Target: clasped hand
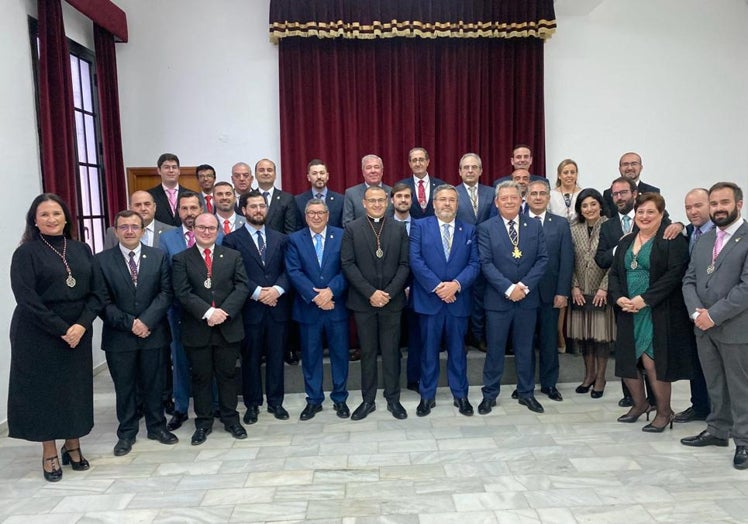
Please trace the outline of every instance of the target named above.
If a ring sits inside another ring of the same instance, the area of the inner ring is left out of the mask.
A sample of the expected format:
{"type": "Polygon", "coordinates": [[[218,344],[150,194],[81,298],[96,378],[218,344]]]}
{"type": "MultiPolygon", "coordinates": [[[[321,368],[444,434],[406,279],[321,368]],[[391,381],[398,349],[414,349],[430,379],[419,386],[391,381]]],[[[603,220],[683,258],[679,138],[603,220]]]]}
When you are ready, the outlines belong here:
{"type": "Polygon", "coordinates": [[[65,334],[61,338],[68,344],[70,348],[76,348],[85,332],[85,327],[79,324],[74,324],[69,327],[65,334]]]}
{"type": "Polygon", "coordinates": [[[637,313],[642,309],[646,307],[646,304],[640,295],[638,295],[631,299],[624,297],[619,298],[616,302],[621,308],[625,312],[632,313],[637,313]]]}

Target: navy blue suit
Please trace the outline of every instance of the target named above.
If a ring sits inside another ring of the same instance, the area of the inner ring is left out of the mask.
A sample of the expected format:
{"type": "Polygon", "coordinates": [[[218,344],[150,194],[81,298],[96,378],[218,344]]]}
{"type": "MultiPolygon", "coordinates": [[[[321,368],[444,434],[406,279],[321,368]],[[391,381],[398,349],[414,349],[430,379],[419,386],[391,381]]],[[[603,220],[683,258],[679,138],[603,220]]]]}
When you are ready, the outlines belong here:
{"type": "Polygon", "coordinates": [[[420,392],[424,399],[434,399],[439,375],[439,353],[441,342],[445,340],[448,353],[448,383],[455,399],[468,398],[467,366],[464,339],[471,310],[471,288],[480,271],[475,227],[455,219],[452,231],[452,242],[449,258],[445,256],[442,239],[442,232],[437,218],[432,216],[415,222],[411,228],[410,243],[410,264],[413,277],[411,292],[414,310],[420,315],[422,346],[420,392]],[[461,285],[454,303],[446,303],[437,296],[434,290],[441,282],[456,281],[461,285]]]}
{"type": "MultiPolygon", "coordinates": [[[[538,312],[538,321],[539,375],[541,387],[546,388],[555,387],[558,381],[559,369],[559,363],[557,347],[557,338],[559,309],[553,307],[554,296],[563,296],[568,298],[570,294],[572,275],[574,266],[574,254],[569,223],[565,217],[546,212],[543,224],[543,230],[548,256],[548,262],[545,272],[538,285],[538,291],[540,295],[540,306],[538,312]]],[[[531,217],[530,220],[539,220],[531,217]]]]}
{"type": "Polygon", "coordinates": [[[483,372],[484,385],[482,389],[484,399],[495,400],[498,395],[504,367],[504,357],[507,338],[511,328],[518,382],[517,388],[520,398],[533,397],[534,377],[532,359],[532,344],[537,312],[540,302],[539,284],[547,265],[548,258],[542,226],[535,220],[522,215],[515,217],[516,227],[519,236],[518,247],[521,253],[520,259],[512,255],[514,247],[511,243],[503,219],[500,215],[478,225],[478,239],[481,270],[487,281],[484,303],[486,315],[488,349],[483,372]],[[517,302],[510,301],[505,294],[508,288],[520,281],[531,290],[524,299],[517,302]]]}
{"type": "Polygon", "coordinates": [[[410,212],[411,219],[418,219],[434,215],[433,202],[433,195],[437,186],[445,184],[445,182],[429,175],[430,188],[427,197],[427,204],[425,209],[421,207],[417,197],[417,190],[413,175],[400,181],[410,187],[412,192],[412,202],[410,212]]]}
{"type": "Polygon", "coordinates": [[[348,366],[348,319],[345,300],[347,284],[340,265],[340,252],[343,234],[342,229],[328,225],[325,234],[321,266],[317,258],[312,233],[307,227],[289,236],[285,259],[287,275],[296,291],[293,303],[292,316],[299,325],[302,356],[302,367],[308,404],[320,404],[324,401],[323,384],[323,334],[327,337],[331,367],[333,389],[330,396],[334,403],[345,402],[348,396],[347,388],[348,366]],[[317,293],[313,288],[324,289],[329,287],[332,292],[335,306],[332,310],[321,310],[313,301],[317,293]]]}
{"type": "MultiPolygon", "coordinates": [[[[324,200],[329,212],[328,217],[328,225],[333,227],[342,228],[342,219],[344,203],[344,196],[328,189],[327,194],[324,200]]],[[[302,225],[307,224],[304,215],[307,202],[313,198],[315,191],[310,190],[295,196],[295,200],[298,211],[297,220],[297,224],[302,225]]]]}
{"type": "MultiPolygon", "coordinates": [[[[241,253],[247,275],[250,295],[243,309],[245,337],[242,349],[242,392],[245,406],[260,406],[263,402],[261,366],[262,349],[266,349],[266,377],[265,389],[268,406],[282,406],[284,392],[283,357],[285,350],[290,312],[290,285],[285,268],[285,254],[288,236],[265,227],[265,263],[262,259],[247,226],[228,235],[224,239],[223,245],[236,250],[241,253]],[[285,291],[278,299],[277,304],[273,307],[251,298],[257,287],[279,286],[285,291]]],[[[256,230],[250,225],[253,237],[256,230]]]]}

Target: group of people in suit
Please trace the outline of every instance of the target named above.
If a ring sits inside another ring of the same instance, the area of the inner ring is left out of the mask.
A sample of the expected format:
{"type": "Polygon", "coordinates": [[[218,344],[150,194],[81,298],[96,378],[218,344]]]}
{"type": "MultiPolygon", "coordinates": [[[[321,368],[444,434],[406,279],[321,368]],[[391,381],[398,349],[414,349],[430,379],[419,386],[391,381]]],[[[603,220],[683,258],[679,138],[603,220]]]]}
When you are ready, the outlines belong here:
{"type": "Polygon", "coordinates": [[[517,147],[512,158],[514,174],[490,187],[479,184],[481,157],[471,152],[459,159],[460,186],[453,186],[428,175],[429,153],[418,147],[408,153],[412,176],[389,188],[382,183],[383,161],[374,154],[362,158],[363,183],[340,195],[327,189],[329,174],[323,161],[310,161],[307,174],[312,190],[296,197],[275,188],[275,163],[265,159],[254,165],[259,187],[252,189],[251,167],[241,162],[232,167],[232,184],[215,181],[215,171],[206,164],[196,171],[209,192],[195,193],[178,185],[179,160],[167,153],[158,160],[163,185],[131,194],[130,209],[118,213],[107,235],[107,249],[93,257],[86,245],[72,239],[68,206],[53,194],[39,195],[27,213],[25,238],[13,257],[11,279],[18,304],[11,326],[10,436],[43,442],[43,474],[51,482],[63,477],[54,439],[63,438],[62,462],[80,471],[89,467],[78,442],[93,426],[90,325],[97,314],[105,321],[102,343],[115,387],[118,428],[114,455],[128,454],[136,440],[140,416],[145,417],[148,438],[169,445],[179,442],[173,431],[186,422],[190,395],[194,400],[195,426],[191,444],[204,443],[217,417],[235,439],[247,438],[245,424],[257,423],[261,405],[278,420],[290,418],[283,406],[283,355],[291,325],[297,325],[307,403],[299,418],[308,421],[323,409],[323,349],[328,348],[333,386],[330,395],[336,416],[360,421],[376,410],[379,356],[387,410],[398,420],[409,416],[400,401],[400,329],[417,336],[417,350],[408,353],[408,384],[421,394],[416,414],[422,418],[434,410],[442,347],[447,353],[447,377],[455,408],[464,416],[474,415],[468,396],[466,337],[486,342],[479,415],[491,413],[499,395],[508,343],[515,357],[517,388],[511,396],[534,413],[545,411],[535,396],[535,373],[538,366],[542,393],[558,402],[558,324],[570,296],[576,301],[575,250],[569,222],[595,202],[610,218],[585,229],[600,236],[594,260],[600,268],[609,267],[607,290],[595,299],[614,304],[619,334],[615,337],[616,371],[627,387],[630,411],[618,420],[632,423],[655,406],[658,414],[643,430],[660,433],[675,420],[707,419],[707,430],[681,441],[688,446],[727,446],[730,435],[736,441],[735,468],[748,469],[748,412],[746,408],[746,342],[741,326],[748,309],[748,252],[740,241],[747,231],[741,216],[742,191],[727,181],[687,195],[688,238],[667,217],[664,199],[651,190],[640,193],[641,158],[633,152],[621,157],[621,175],[602,196],[556,185],[529,174],[532,158],[526,145],[517,147]],[[354,319],[361,349],[362,403],[352,412],[348,408],[349,311],[354,319]],[[701,368],[709,398],[676,415],[670,407],[670,382],[691,377],[696,392],[701,368]],[[241,361],[241,393],[246,410],[240,422],[236,362],[241,361]],[[50,364],[64,372],[48,388],[50,364]],[[550,212],[554,200],[567,208],[566,216],[550,212]],[[173,415],[168,424],[163,412],[173,402],[173,415]],[[625,176],[633,161],[637,179],[625,176]],[[647,397],[643,380],[646,375],[652,393],[647,397]]]}

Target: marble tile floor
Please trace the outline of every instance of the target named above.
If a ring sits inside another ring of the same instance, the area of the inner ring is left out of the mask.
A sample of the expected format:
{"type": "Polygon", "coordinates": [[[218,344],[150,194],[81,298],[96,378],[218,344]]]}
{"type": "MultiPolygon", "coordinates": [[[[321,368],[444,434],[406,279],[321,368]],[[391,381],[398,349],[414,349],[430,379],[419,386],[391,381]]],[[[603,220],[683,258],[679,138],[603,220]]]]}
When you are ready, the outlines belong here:
{"type": "MultiPolygon", "coordinates": [[[[328,402],[314,419],[303,423],[297,419],[306,401],[301,393],[287,396],[284,404],[291,414],[289,421],[278,421],[262,410],[259,423],[248,427],[249,439],[236,441],[217,423],[204,446],[191,447],[192,419],[177,432],[181,442],[173,447],[146,440],[144,424],[132,452],[123,458],[111,455],[115,438],[114,393],[107,371],[95,376],[96,427],[81,443],[92,466],[88,472],[75,472],[66,466],[61,483],[45,483],[40,472],[40,445],[0,436],[0,523],[188,523],[295,522],[330,523],[549,523],[748,522],[748,472],[732,468],[733,448],[686,448],[678,440],[704,429],[701,422],[678,425],[660,435],[640,432],[645,423],[621,424],[614,419],[625,411],[617,406],[621,386],[611,380],[602,400],[574,393],[576,383],[559,385],[565,401],[556,403],[537,393],[547,412],[536,415],[509,398],[513,386],[504,386],[497,407],[487,416],[477,415],[480,387],[470,389],[476,415],[467,419],[452,406],[449,389],[440,388],[432,415],[421,419],[415,416],[418,394],[405,390],[401,396],[410,418],[398,422],[388,413],[380,392],[376,412],[360,422],[338,420],[328,402]]],[[[688,382],[674,385],[673,406],[677,411],[688,406],[688,382]]],[[[348,403],[353,410],[360,401],[360,392],[353,391],[348,403]]]]}

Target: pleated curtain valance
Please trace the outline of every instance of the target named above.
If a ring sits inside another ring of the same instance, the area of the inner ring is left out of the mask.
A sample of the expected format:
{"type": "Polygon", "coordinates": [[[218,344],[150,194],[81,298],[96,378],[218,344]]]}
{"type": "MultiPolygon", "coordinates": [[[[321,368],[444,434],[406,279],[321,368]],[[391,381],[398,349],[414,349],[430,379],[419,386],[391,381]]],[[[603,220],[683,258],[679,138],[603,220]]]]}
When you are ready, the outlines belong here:
{"type": "Polygon", "coordinates": [[[270,41],[277,44],[284,37],[303,37],[355,39],[369,39],[403,37],[420,38],[527,38],[549,39],[555,31],[556,24],[553,0],[271,0],[269,18],[270,41]]]}

